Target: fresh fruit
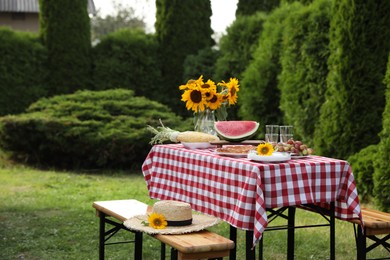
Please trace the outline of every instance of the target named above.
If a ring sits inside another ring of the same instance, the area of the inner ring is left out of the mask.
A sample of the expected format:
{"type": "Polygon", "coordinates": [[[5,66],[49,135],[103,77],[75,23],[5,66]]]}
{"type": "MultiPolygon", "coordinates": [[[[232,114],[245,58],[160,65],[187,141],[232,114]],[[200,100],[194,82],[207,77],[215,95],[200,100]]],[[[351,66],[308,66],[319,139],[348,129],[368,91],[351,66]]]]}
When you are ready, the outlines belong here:
{"type": "Polygon", "coordinates": [[[259,123],[255,121],[217,121],[219,122],[215,122],[214,126],[217,133],[219,137],[225,140],[234,142],[238,142],[249,139],[251,137],[256,133],[259,127],[259,123]]]}
{"type": "Polygon", "coordinates": [[[275,145],[274,150],[280,152],[289,152],[294,155],[306,156],[309,155],[313,154],[313,149],[308,147],[307,145],[302,143],[303,142],[298,140],[296,141],[292,139],[290,139],[286,142],[288,143],[279,143],[275,145]]]}

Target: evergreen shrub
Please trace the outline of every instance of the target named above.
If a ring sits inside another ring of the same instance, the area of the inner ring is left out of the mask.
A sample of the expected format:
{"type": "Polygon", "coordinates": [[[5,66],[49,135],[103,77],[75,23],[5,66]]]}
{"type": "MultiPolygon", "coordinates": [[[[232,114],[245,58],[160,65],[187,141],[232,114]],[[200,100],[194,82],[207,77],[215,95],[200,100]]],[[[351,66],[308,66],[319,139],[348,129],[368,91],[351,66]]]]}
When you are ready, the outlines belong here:
{"type": "Polygon", "coordinates": [[[367,202],[375,197],[374,188],[374,183],[375,161],[378,155],[378,145],[370,145],[357,153],[349,157],[348,160],[352,167],[354,176],[359,194],[359,198],[363,201],[367,202]]]}
{"type": "Polygon", "coordinates": [[[2,26],[0,29],[0,116],[4,115],[22,113],[31,104],[46,94],[46,90],[42,83],[46,73],[45,66],[45,62],[47,55],[47,51],[40,42],[36,34],[23,32],[18,32],[2,26]]]}
{"type": "Polygon", "coordinates": [[[258,45],[260,35],[263,29],[263,25],[267,17],[266,13],[258,12],[250,16],[238,16],[237,18],[231,26],[227,28],[227,34],[222,37],[219,44],[220,54],[215,66],[215,73],[214,78],[216,81],[225,80],[229,80],[230,77],[235,77],[240,80],[242,74],[252,59],[252,55],[258,45]]]}
{"type": "Polygon", "coordinates": [[[183,84],[182,80],[184,72],[183,64],[188,55],[196,55],[198,51],[216,45],[212,37],[213,32],[211,26],[211,17],[212,13],[210,0],[189,0],[183,1],[161,0],[156,0],[156,20],[155,27],[159,50],[158,51],[161,71],[163,80],[161,85],[162,93],[161,97],[165,99],[161,102],[167,105],[179,115],[187,114],[187,111],[180,100],[182,95],[178,89],[179,85],[183,84]]]}
{"type": "Polygon", "coordinates": [[[376,200],[376,204],[383,210],[390,212],[390,54],[389,56],[387,66],[387,70],[385,79],[386,89],[386,104],[385,109],[383,115],[383,119],[382,123],[383,127],[379,135],[381,139],[379,145],[379,151],[377,156],[377,160],[375,160],[375,168],[376,170],[374,174],[374,191],[376,200]]]}
{"type": "Polygon", "coordinates": [[[198,79],[202,74],[205,81],[209,79],[215,80],[213,77],[215,69],[215,63],[219,56],[219,52],[212,48],[206,48],[201,50],[195,55],[188,55],[184,62],[184,68],[183,83],[186,83],[190,79],[198,79]]]}
{"type": "Polygon", "coordinates": [[[276,9],[268,15],[268,17],[264,23],[262,32],[259,39],[259,43],[256,49],[253,53],[253,59],[243,73],[242,76],[239,101],[240,105],[239,112],[239,116],[248,120],[254,120],[259,122],[263,125],[268,124],[280,124],[282,121],[282,115],[279,108],[280,92],[278,88],[278,77],[281,72],[281,66],[280,61],[282,37],[286,19],[290,15],[296,10],[303,7],[298,2],[290,5],[286,4],[276,9]]]}
{"type": "Polygon", "coordinates": [[[79,91],[73,94],[56,96],[39,100],[30,106],[27,113],[0,118],[0,147],[6,151],[10,151],[14,158],[33,164],[41,166],[70,169],[98,169],[102,168],[123,169],[129,169],[133,167],[139,167],[150,149],[149,141],[152,135],[146,128],[147,125],[158,126],[160,118],[168,127],[180,130],[181,120],[165,106],[157,102],[141,97],[134,96],[133,91],[120,89],[101,91],[79,91]]]}
{"type": "Polygon", "coordinates": [[[133,90],[136,96],[143,96],[156,101],[161,101],[161,96],[164,96],[164,92],[159,88],[161,85],[161,75],[157,59],[157,42],[154,36],[146,34],[141,30],[121,29],[102,38],[101,42],[93,48],[94,64],[94,90],[101,90],[117,88],[128,89],[133,90]]]}
{"type": "Polygon", "coordinates": [[[331,3],[327,0],[318,0],[312,4],[304,7],[300,10],[296,12],[288,18],[284,29],[281,59],[282,71],[279,78],[280,100],[280,108],[283,113],[283,122],[294,126],[294,137],[312,146],[312,141],[317,120],[318,121],[321,106],[324,101],[324,94],[326,90],[326,79],[328,72],[327,60],[329,56],[329,33],[331,10],[331,3]]]}
{"type": "Polygon", "coordinates": [[[236,17],[243,15],[252,15],[257,12],[260,11],[268,13],[272,11],[275,8],[279,6],[281,0],[239,0],[237,4],[236,15],[236,17]]]}
{"type": "Polygon", "coordinates": [[[87,8],[89,0],[39,0],[39,4],[40,10],[39,14],[40,28],[40,34],[44,45],[48,51],[48,66],[49,74],[45,81],[48,87],[50,95],[65,94],[72,93],[77,90],[91,88],[92,74],[91,37],[90,20],[87,8]]]}
{"type": "Polygon", "coordinates": [[[370,145],[379,143],[379,133],[382,128],[382,115],[385,105],[385,86],[383,82],[386,71],[386,65],[390,48],[390,1],[360,0],[333,0],[333,12],[330,30],[330,55],[328,61],[329,71],[327,79],[327,87],[325,95],[325,101],[321,108],[320,117],[314,133],[314,149],[319,154],[344,159],[370,145]]]}

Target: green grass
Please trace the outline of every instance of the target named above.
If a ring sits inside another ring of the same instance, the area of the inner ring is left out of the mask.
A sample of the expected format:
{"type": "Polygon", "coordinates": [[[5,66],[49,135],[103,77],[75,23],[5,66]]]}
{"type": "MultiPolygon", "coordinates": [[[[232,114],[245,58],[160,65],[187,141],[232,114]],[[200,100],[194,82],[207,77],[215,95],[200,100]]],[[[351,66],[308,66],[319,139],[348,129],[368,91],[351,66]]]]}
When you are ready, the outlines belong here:
{"type": "MultiPolygon", "coordinates": [[[[93,201],[135,198],[151,205],[155,202],[149,198],[146,186],[141,172],[131,173],[122,172],[93,174],[36,170],[18,165],[4,164],[0,169],[0,259],[98,259],[98,219],[92,206],[93,201]]],[[[329,243],[328,228],[315,228],[296,231],[296,259],[329,259],[329,243]]],[[[337,259],[356,259],[353,228],[351,223],[336,220],[336,253],[337,259]]],[[[286,259],[286,231],[273,231],[264,233],[264,249],[265,259],[286,259]]],[[[132,259],[133,251],[133,245],[124,244],[106,247],[106,259],[132,259]]],[[[144,239],[143,254],[145,259],[159,259],[159,242],[146,235],[144,239]]],[[[297,210],[297,224],[310,223],[322,221],[318,214],[297,210]]],[[[238,252],[238,259],[245,259],[244,231],[239,231],[237,248],[238,252]]],[[[229,236],[229,227],[225,222],[210,229],[227,237],[229,236]]],[[[378,247],[370,257],[379,257],[388,256],[388,252],[378,247]]],[[[133,238],[129,232],[122,232],[113,238],[122,239],[133,238]]],[[[278,219],[278,223],[284,222],[278,219]]]]}

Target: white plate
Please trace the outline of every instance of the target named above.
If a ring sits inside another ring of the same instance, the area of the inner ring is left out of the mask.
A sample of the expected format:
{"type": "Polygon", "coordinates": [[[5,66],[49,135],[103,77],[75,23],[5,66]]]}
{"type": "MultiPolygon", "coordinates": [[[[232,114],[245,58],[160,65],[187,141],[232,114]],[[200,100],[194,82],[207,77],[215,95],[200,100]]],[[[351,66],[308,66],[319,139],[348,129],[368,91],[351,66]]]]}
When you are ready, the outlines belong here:
{"type": "Polygon", "coordinates": [[[221,156],[235,157],[239,158],[243,158],[247,157],[248,154],[246,153],[237,153],[221,152],[215,151],[215,153],[221,156]]]}
{"type": "Polygon", "coordinates": [[[183,146],[189,149],[204,149],[214,147],[213,145],[212,145],[208,142],[182,142],[180,143],[184,145],[183,146]]]}
{"type": "Polygon", "coordinates": [[[248,159],[256,161],[265,162],[282,162],[287,161],[291,159],[291,155],[288,153],[274,152],[272,155],[268,156],[261,156],[256,153],[256,152],[252,152],[247,155],[248,159]]]}
{"type": "Polygon", "coordinates": [[[291,159],[294,159],[307,158],[310,156],[308,155],[291,155],[291,159]]]}

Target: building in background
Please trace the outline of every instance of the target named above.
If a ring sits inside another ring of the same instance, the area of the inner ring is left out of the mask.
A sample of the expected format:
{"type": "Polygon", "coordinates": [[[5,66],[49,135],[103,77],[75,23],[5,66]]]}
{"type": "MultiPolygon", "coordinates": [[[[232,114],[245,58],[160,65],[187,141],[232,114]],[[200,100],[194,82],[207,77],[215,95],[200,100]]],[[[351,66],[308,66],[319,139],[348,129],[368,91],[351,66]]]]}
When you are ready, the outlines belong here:
{"type": "MultiPolygon", "coordinates": [[[[0,26],[7,26],[15,30],[35,32],[39,32],[39,0],[0,0],[0,26]]],[[[88,12],[92,15],[96,15],[96,9],[93,0],[88,0],[88,12]]]]}

